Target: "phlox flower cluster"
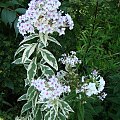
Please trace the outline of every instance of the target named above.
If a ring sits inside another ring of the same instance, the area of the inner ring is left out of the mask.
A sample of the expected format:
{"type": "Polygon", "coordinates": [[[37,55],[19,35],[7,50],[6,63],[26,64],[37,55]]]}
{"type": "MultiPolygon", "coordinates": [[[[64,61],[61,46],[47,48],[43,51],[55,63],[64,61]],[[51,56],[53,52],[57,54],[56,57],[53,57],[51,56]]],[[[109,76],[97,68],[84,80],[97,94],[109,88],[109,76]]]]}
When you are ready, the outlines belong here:
{"type": "Polygon", "coordinates": [[[40,101],[43,102],[48,101],[46,100],[50,101],[49,100],[51,101],[54,100],[58,98],[64,93],[68,93],[72,90],[70,90],[70,86],[63,85],[61,84],[56,76],[53,76],[47,80],[45,79],[39,79],[39,78],[36,80],[32,80],[32,84],[31,85],[35,87],[39,92],[40,101]]]}
{"type": "Polygon", "coordinates": [[[48,33],[58,32],[60,36],[61,35],[66,33],[65,32],[66,27],[69,27],[70,30],[73,29],[74,24],[72,20],[70,15],[68,14],[62,15],[63,13],[62,11],[58,10],[61,4],[59,1],[60,0],[31,0],[31,1],[28,5],[29,7],[25,14],[21,16],[19,16],[17,27],[18,27],[19,31],[23,36],[27,34],[35,33],[36,31],[41,33],[45,33],[50,34],[48,33]]]}
{"type": "Polygon", "coordinates": [[[62,57],[58,60],[62,62],[62,64],[63,64],[67,65],[71,67],[75,67],[77,64],[81,64],[81,60],[78,59],[76,55],[76,52],[72,51],[71,51],[69,55],[68,53],[68,55],[64,53],[63,55],[62,53],[62,57]]]}
{"type": "Polygon", "coordinates": [[[100,76],[96,70],[95,70],[90,74],[92,75],[87,76],[83,76],[82,79],[82,85],[78,91],[77,89],[77,93],[81,93],[81,92],[86,94],[86,96],[91,97],[92,95],[96,95],[98,97],[102,100],[106,97],[107,94],[103,92],[102,92],[105,86],[105,82],[103,78],[103,77],[100,76]]]}

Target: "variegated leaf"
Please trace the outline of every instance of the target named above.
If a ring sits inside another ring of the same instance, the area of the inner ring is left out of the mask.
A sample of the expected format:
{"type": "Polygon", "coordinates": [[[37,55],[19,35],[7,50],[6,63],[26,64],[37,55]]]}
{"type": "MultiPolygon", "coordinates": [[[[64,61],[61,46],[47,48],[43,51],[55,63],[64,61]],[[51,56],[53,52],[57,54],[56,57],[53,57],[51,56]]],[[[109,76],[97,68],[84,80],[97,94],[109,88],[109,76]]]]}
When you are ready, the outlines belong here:
{"type": "Polygon", "coordinates": [[[41,40],[44,45],[46,48],[47,44],[48,34],[43,35],[45,34],[42,33],[39,33],[40,40],[40,42],[41,40]]]}
{"type": "MultiPolygon", "coordinates": [[[[12,63],[17,64],[23,64],[22,59],[22,58],[23,57],[19,58],[12,62],[12,63]]],[[[25,59],[24,63],[30,63],[32,61],[30,59],[26,58],[25,59]]]]}
{"type": "Polygon", "coordinates": [[[50,36],[49,35],[48,40],[55,43],[60,46],[62,45],[54,38],[50,36]]]}
{"type": "Polygon", "coordinates": [[[37,43],[33,43],[29,45],[30,46],[26,48],[23,53],[22,57],[22,61],[24,64],[25,58],[29,58],[33,53],[34,52],[37,45],[37,43]]]}
{"type": "Polygon", "coordinates": [[[51,120],[50,114],[50,110],[49,112],[48,110],[44,117],[44,120],[51,120]]]}
{"type": "Polygon", "coordinates": [[[20,46],[15,53],[14,57],[22,51],[30,45],[28,44],[23,44],[25,45],[20,46]]]}
{"type": "Polygon", "coordinates": [[[45,47],[43,43],[41,42],[39,42],[38,44],[37,51],[37,55],[41,50],[41,49],[45,47]]]}
{"type": "Polygon", "coordinates": [[[28,102],[24,104],[22,108],[21,113],[22,114],[32,108],[32,103],[33,102],[29,101],[28,102]]]}
{"type": "Polygon", "coordinates": [[[60,111],[58,115],[59,120],[66,120],[66,118],[60,111]]]}
{"type": "Polygon", "coordinates": [[[63,108],[67,111],[74,112],[70,106],[66,101],[60,100],[60,104],[61,103],[63,108]]]}
{"type": "Polygon", "coordinates": [[[20,46],[23,42],[24,43],[35,38],[39,37],[39,35],[35,33],[36,34],[32,34],[26,37],[24,37],[24,40],[20,42],[20,46]]]}
{"type": "Polygon", "coordinates": [[[26,94],[23,94],[22,96],[18,98],[18,102],[19,101],[27,100],[27,98],[26,94]]]}
{"type": "Polygon", "coordinates": [[[35,62],[37,62],[37,58],[35,56],[35,59],[34,57],[28,67],[27,72],[27,79],[30,81],[33,79],[36,74],[37,67],[37,63],[35,62]]]}
{"type": "Polygon", "coordinates": [[[50,76],[54,75],[54,72],[49,66],[41,64],[40,66],[41,68],[42,73],[47,77],[50,76]]]}
{"type": "Polygon", "coordinates": [[[44,103],[43,105],[42,103],[41,110],[42,111],[46,111],[48,108],[46,103],[44,103]]]}
{"type": "Polygon", "coordinates": [[[24,62],[24,66],[27,71],[29,64],[25,64],[24,62]]]}
{"type": "Polygon", "coordinates": [[[50,111],[50,116],[51,120],[56,120],[56,115],[59,113],[55,113],[54,109],[50,111]]]}
{"type": "Polygon", "coordinates": [[[34,86],[30,86],[27,91],[27,95],[29,98],[30,94],[34,91],[34,86]]]}
{"type": "Polygon", "coordinates": [[[56,59],[53,55],[52,53],[45,49],[41,49],[41,54],[45,61],[51,66],[55,69],[58,70],[58,67],[56,59]]]}

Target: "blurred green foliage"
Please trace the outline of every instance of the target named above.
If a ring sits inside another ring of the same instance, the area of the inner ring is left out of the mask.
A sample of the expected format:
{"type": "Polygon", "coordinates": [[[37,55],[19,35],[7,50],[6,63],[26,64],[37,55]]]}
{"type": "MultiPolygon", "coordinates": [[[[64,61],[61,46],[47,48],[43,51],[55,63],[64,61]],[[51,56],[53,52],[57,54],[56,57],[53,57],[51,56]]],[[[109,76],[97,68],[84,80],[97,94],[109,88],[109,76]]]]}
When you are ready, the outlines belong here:
{"type": "MultiPolygon", "coordinates": [[[[72,50],[77,50],[79,58],[83,61],[82,66],[84,69],[84,74],[88,74],[91,70],[95,69],[99,70],[99,71],[104,78],[106,82],[106,86],[105,90],[108,94],[106,98],[103,102],[94,100],[91,101],[85,105],[85,120],[120,120],[120,4],[119,0],[61,0],[62,4],[61,9],[69,13],[72,17],[75,25],[73,31],[66,31],[66,36],[59,36],[56,34],[54,34],[55,38],[62,44],[62,48],[52,44],[49,48],[54,54],[58,59],[62,53],[66,53],[72,50]]],[[[16,26],[18,16],[24,13],[26,8],[29,1],[21,0],[12,0],[12,2],[7,0],[2,0],[0,3],[0,10],[1,14],[0,23],[1,28],[0,31],[0,117],[6,120],[13,120],[15,116],[19,115],[21,104],[23,103],[18,103],[17,100],[18,96],[22,95],[25,91],[24,84],[24,80],[26,77],[25,71],[22,66],[16,66],[11,64],[14,58],[14,54],[19,45],[19,43],[22,39],[21,35],[16,36],[18,33],[16,26]]],[[[74,103],[74,105],[72,104],[77,115],[75,116],[71,116],[71,120],[79,120],[79,109],[78,103],[74,103]]]]}

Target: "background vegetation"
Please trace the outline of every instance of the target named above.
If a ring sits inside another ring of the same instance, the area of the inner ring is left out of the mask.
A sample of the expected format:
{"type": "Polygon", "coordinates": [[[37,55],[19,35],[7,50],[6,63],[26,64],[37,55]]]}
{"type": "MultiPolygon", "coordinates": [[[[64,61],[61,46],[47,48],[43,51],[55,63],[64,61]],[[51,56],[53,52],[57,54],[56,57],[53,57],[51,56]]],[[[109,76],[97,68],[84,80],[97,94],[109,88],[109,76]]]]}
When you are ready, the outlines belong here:
{"type": "MultiPolygon", "coordinates": [[[[59,40],[63,47],[61,48],[52,44],[49,48],[54,54],[58,59],[62,53],[66,52],[66,53],[72,50],[76,50],[80,59],[83,61],[82,66],[84,68],[84,72],[87,73],[94,69],[100,70],[99,71],[104,78],[106,82],[106,86],[105,90],[107,94],[108,94],[106,98],[103,102],[92,100],[86,104],[85,109],[86,107],[85,114],[86,120],[120,120],[120,1],[118,0],[61,0],[62,4],[61,9],[69,13],[72,17],[74,21],[75,27],[74,25],[74,30],[70,31],[66,31],[66,35],[60,37],[56,34],[53,35],[59,40]]],[[[22,39],[22,36],[18,34],[18,31],[16,27],[17,20],[18,16],[24,13],[27,7],[27,3],[30,1],[24,0],[2,0],[0,3],[0,28],[1,26],[0,33],[0,120],[3,118],[3,120],[13,120],[15,116],[19,115],[21,108],[22,102],[17,102],[17,98],[22,95],[25,91],[24,84],[24,80],[26,77],[25,71],[26,72],[22,66],[17,67],[11,63],[14,59],[14,54],[19,45],[19,43],[22,39]]],[[[75,116],[73,116],[73,120],[76,120],[75,116]]],[[[75,107],[74,109],[80,109],[75,107]]]]}

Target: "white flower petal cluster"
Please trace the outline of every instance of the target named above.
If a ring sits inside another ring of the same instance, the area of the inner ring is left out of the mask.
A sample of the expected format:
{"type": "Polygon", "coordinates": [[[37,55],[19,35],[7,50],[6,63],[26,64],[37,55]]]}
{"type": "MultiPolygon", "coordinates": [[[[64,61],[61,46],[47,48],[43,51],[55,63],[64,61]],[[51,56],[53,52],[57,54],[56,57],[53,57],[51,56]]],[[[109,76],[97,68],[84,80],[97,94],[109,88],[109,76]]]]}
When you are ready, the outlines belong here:
{"type": "Polygon", "coordinates": [[[39,79],[39,78],[36,80],[32,80],[32,84],[31,85],[35,87],[40,93],[39,95],[40,99],[40,101],[45,102],[43,101],[49,100],[47,101],[52,100],[54,100],[58,98],[64,93],[68,93],[72,90],[70,90],[70,86],[63,85],[61,84],[56,76],[53,76],[47,80],[43,79],[39,79]]]}
{"type": "Polygon", "coordinates": [[[102,94],[98,96],[99,99],[103,101],[107,95],[104,91],[103,93],[100,93],[102,94]]]}
{"type": "Polygon", "coordinates": [[[29,7],[25,14],[21,16],[19,16],[17,27],[18,27],[19,31],[23,36],[27,34],[35,33],[37,31],[41,33],[48,33],[58,32],[60,36],[61,35],[66,33],[65,32],[66,27],[69,27],[70,30],[73,29],[74,24],[70,15],[68,14],[62,15],[63,12],[58,10],[61,4],[59,1],[60,0],[30,0],[32,1],[28,4],[29,6],[29,7]]]}
{"type": "Polygon", "coordinates": [[[62,62],[62,64],[68,65],[72,67],[74,67],[78,64],[81,64],[81,60],[78,59],[76,55],[76,52],[75,51],[71,51],[70,54],[66,55],[65,53],[61,55],[63,56],[58,60],[62,62]]]}
{"type": "Polygon", "coordinates": [[[103,78],[103,76],[102,78],[99,74],[98,76],[98,72],[94,70],[91,74],[91,75],[88,76],[90,77],[86,76],[82,76],[82,83],[83,83],[79,90],[77,90],[77,93],[83,92],[84,93],[89,97],[93,96],[91,95],[96,95],[100,97],[98,98],[105,98],[106,94],[103,95],[103,97],[98,95],[103,93],[101,92],[103,91],[105,86],[105,82],[103,78]]]}

